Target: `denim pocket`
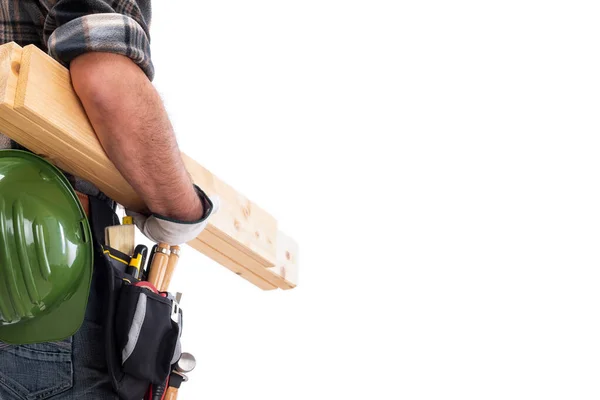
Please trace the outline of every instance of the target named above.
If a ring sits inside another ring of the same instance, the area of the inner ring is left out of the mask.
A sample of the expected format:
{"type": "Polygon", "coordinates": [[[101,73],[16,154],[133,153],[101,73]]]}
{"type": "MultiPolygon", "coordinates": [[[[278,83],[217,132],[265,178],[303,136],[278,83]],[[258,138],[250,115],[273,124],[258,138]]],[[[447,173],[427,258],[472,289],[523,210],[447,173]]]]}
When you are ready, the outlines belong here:
{"type": "Polygon", "coordinates": [[[27,400],[42,400],[70,389],[73,385],[72,338],[63,341],[17,346],[0,343],[0,393],[4,388],[4,391],[11,394],[11,398],[27,400]]]}

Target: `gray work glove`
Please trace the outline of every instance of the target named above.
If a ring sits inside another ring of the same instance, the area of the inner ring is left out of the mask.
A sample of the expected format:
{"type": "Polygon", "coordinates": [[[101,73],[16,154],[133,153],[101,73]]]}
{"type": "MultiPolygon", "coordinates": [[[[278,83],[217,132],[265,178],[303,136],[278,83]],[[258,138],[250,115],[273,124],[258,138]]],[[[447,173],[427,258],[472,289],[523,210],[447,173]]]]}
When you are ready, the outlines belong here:
{"type": "Polygon", "coordinates": [[[204,230],[208,223],[208,218],[217,212],[219,207],[219,197],[210,198],[200,189],[194,184],[197,193],[204,204],[204,214],[198,221],[186,222],[174,220],[155,214],[149,216],[126,209],[126,214],[133,217],[134,223],[143,234],[149,239],[157,243],[163,242],[172,245],[178,245],[189,242],[195,238],[204,230]]]}

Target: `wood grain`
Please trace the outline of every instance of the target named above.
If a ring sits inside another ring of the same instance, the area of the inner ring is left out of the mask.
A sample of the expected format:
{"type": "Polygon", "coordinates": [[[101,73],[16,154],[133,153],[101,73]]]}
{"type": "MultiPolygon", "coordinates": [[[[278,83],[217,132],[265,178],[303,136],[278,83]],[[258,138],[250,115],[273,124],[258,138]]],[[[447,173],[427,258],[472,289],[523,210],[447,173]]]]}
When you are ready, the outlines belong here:
{"type": "MultiPolygon", "coordinates": [[[[245,269],[267,281],[282,289],[292,289],[295,285],[277,274],[253,258],[235,248],[231,248],[228,253],[228,258],[235,260],[239,264],[243,265],[245,269]]],[[[202,241],[213,248],[218,249],[223,247],[224,243],[222,239],[213,235],[208,235],[202,237],[202,241]]]]}
{"type": "Polygon", "coordinates": [[[254,285],[263,290],[273,290],[278,288],[276,285],[260,277],[233,259],[208,245],[203,241],[199,239],[195,239],[188,243],[189,246],[199,251],[208,257],[230,270],[237,275],[243,278],[254,285]]]}
{"type": "Polygon", "coordinates": [[[164,400],[177,400],[178,396],[178,390],[180,389],[173,387],[169,387],[166,392],[164,400]]]}
{"type": "Polygon", "coordinates": [[[283,278],[288,284],[289,289],[294,288],[298,284],[299,266],[299,248],[297,243],[290,237],[280,231],[277,237],[277,261],[276,266],[270,269],[273,273],[283,278]]]}
{"type": "Polygon", "coordinates": [[[105,244],[110,247],[119,251],[131,257],[133,255],[135,247],[135,225],[131,224],[120,225],[112,226],[105,228],[105,244]]]}
{"type": "Polygon", "coordinates": [[[207,229],[217,236],[267,267],[273,266],[276,260],[276,252],[275,241],[277,234],[277,221],[269,214],[220,179],[187,155],[182,154],[183,161],[194,182],[209,194],[219,196],[221,203],[221,208],[211,221],[207,229]]]}
{"type": "Polygon", "coordinates": [[[20,69],[20,62],[22,55],[22,48],[14,43],[9,43],[0,47],[0,71],[2,72],[0,75],[0,100],[3,104],[7,104],[13,106],[15,95],[16,97],[17,86],[20,69]]]}

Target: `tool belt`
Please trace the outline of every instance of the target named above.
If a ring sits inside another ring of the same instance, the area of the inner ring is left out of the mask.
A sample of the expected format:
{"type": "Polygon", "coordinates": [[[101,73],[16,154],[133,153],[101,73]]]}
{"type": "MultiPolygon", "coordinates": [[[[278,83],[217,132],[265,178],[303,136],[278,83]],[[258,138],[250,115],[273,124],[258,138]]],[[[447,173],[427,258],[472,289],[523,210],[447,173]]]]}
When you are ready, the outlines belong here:
{"type": "Polygon", "coordinates": [[[108,203],[89,196],[90,221],[95,242],[96,256],[96,268],[102,269],[104,288],[103,302],[106,358],[109,373],[114,388],[120,398],[127,400],[141,400],[152,385],[164,385],[171,371],[171,367],[179,358],[181,354],[180,338],[182,323],[182,313],[172,295],[165,293],[158,293],[146,282],[141,282],[125,272],[131,257],[103,244],[105,227],[119,224],[118,218],[108,203]]]}

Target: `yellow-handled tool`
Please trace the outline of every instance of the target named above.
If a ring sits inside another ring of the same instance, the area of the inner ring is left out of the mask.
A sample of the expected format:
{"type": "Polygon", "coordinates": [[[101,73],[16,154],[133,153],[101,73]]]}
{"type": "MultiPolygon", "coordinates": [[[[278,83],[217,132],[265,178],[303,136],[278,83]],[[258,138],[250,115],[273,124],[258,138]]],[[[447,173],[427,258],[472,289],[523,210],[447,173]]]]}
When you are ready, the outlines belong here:
{"type": "Polygon", "coordinates": [[[132,276],[136,279],[140,279],[142,271],[143,271],[146,258],[147,257],[148,249],[145,245],[139,245],[135,247],[134,253],[126,270],[126,274],[127,273],[132,276]]]}

